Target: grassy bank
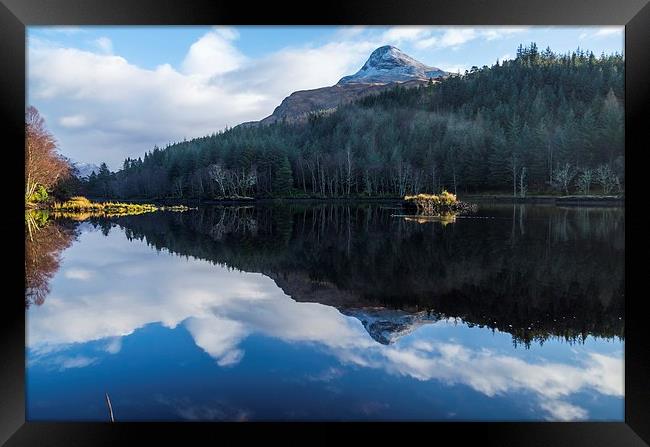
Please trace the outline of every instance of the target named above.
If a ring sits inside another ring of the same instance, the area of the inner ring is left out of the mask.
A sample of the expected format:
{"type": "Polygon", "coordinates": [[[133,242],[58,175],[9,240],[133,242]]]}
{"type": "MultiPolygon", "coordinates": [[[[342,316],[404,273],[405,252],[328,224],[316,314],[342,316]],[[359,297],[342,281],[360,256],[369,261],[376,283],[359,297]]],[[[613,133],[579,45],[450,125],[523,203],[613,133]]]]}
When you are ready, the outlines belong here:
{"type": "Polygon", "coordinates": [[[95,216],[114,216],[139,214],[157,211],[188,211],[190,208],[184,205],[164,206],[158,206],[153,204],[143,203],[129,203],[108,201],[104,202],[94,202],[82,196],[76,196],[64,202],[55,202],[46,207],[57,217],[75,217],[84,216],[88,217],[95,216]]]}

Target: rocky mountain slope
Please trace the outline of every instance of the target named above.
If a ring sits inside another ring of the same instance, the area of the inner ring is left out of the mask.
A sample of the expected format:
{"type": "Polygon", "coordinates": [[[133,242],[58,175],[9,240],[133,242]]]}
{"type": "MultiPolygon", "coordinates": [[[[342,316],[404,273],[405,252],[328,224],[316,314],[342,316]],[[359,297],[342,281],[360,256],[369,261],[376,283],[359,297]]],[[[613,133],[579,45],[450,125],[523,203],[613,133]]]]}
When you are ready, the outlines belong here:
{"type": "Polygon", "coordinates": [[[284,99],[271,115],[258,122],[249,122],[244,125],[269,124],[283,120],[290,122],[304,120],[312,112],[333,110],[340,105],[392,88],[397,84],[409,88],[425,84],[431,79],[436,81],[450,74],[438,68],[427,66],[405,54],[395,47],[386,45],[378,48],[372,52],[369,58],[359,71],[352,75],[343,77],[338,83],[333,86],[295,92],[284,99]]]}

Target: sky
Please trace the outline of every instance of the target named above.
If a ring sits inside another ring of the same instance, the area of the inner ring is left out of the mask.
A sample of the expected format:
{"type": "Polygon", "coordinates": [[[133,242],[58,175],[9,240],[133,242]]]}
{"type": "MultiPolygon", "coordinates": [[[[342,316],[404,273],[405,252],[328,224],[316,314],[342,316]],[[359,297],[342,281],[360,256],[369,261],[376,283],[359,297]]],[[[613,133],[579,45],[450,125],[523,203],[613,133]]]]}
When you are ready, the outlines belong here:
{"type": "Polygon", "coordinates": [[[463,72],[473,66],[479,67],[514,57],[518,45],[535,42],[540,49],[550,47],[553,51],[563,53],[579,48],[599,54],[624,53],[624,27],[527,27],[315,26],[109,26],[53,27],[31,26],[27,30],[27,103],[39,110],[58,143],[60,153],[77,162],[98,164],[105,161],[112,170],[118,170],[126,157],[136,158],[155,147],[210,134],[247,121],[259,120],[271,114],[284,98],[295,91],[334,85],[341,77],[357,72],[373,50],[382,45],[392,45],[425,64],[453,72],[463,72]]]}

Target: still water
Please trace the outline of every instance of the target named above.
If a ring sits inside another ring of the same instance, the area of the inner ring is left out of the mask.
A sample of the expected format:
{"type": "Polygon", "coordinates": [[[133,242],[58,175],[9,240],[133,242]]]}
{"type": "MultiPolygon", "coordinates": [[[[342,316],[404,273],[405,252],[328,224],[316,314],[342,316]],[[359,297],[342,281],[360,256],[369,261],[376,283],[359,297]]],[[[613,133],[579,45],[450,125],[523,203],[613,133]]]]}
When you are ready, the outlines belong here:
{"type": "Polygon", "coordinates": [[[126,217],[49,221],[26,244],[27,259],[35,259],[27,277],[26,391],[28,420],[109,420],[105,394],[109,394],[116,421],[171,420],[624,420],[624,209],[532,205],[481,205],[476,214],[443,221],[407,218],[392,204],[287,204],[270,206],[206,207],[181,213],[159,212],[126,217]]]}

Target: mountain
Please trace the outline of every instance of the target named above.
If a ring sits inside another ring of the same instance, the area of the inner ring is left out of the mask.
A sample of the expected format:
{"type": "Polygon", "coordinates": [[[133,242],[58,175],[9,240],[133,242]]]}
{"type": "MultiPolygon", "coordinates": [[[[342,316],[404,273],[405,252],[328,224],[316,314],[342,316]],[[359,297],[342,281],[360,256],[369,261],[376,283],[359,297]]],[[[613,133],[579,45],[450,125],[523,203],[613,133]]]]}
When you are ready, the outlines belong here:
{"type": "MultiPolygon", "coordinates": [[[[337,84],[333,86],[295,92],[283,100],[270,116],[265,118],[258,123],[263,124],[269,124],[284,120],[290,122],[306,120],[310,113],[318,111],[326,113],[335,110],[338,106],[372,94],[377,94],[395,86],[396,82],[385,84],[369,84],[361,83],[337,84]]],[[[416,87],[425,81],[413,80],[400,83],[405,87],[416,87]]]]}
{"type": "Polygon", "coordinates": [[[72,168],[74,174],[77,178],[81,179],[88,178],[93,172],[98,173],[100,169],[97,165],[89,163],[76,162],[71,158],[63,156],[63,158],[72,168]]]}
{"type": "Polygon", "coordinates": [[[100,169],[97,165],[89,163],[84,163],[74,162],[73,165],[77,170],[78,174],[77,175],[78,178],[88,178],[93,172],[98,173],[100,169]]]}
{"type": "Polygon", "coordinates": [[[427,66],[405,54],[395,47],[387,45],[378,48],[372,52],[368,60],[358,72],[353,75],[343,77],[336,85],[363,83],[367,84],[372,83],[381,83],[402,82],[414,80],[427,81],[431,78],[445,77],[448,73],[438,68],[427,66]]]}
{"type": "Polygon", "coordinates": [[[397,84],[407,88],[415,87],[425,84],[432,78],[436,81],[450,74],[438,68],[427,66],[405,54],[395,47],[386,45],[378,48],[372,52],[369,58],[358,72],[352,75],[343,77],[338,83],[333,86],[308,90],[296,91],[284,99],[271,115],[258,122],[248,122],[243,125],[268,124],[284,120],[291,122],[305,120],[311,112],[319,111],[326,112],[334,110],[340,105],[393,88],[397,84]]]}

